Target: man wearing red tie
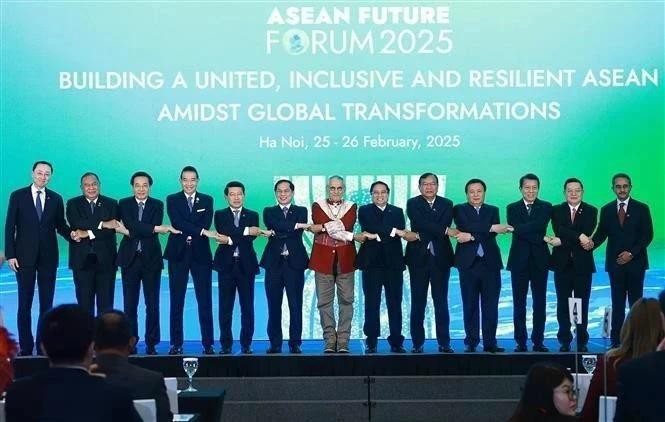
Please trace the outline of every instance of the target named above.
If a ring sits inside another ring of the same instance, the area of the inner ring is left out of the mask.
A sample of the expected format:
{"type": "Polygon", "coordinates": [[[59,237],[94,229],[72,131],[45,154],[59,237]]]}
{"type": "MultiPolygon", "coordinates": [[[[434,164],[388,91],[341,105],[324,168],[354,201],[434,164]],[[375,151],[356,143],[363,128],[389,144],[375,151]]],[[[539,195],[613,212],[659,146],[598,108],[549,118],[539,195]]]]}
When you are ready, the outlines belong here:
{"type": "Polygon", "coordinates": [[[606,250],[605,270],[609,273],[612,302],[612,314],[611,335],[612,347],[618,347],[620,343],[620,334],[625,315],[626,296],[629,307],[643,295],[643,289],[645,272],[648,267],[647,248],[653,238],[653,226],[649,206],[630,197],[632,185],[631,179],[626,173],[619,173],[612,178],[612,189],[617,198],[601,208],[599,225],[592,238],[595,249],[607,239],[608,243],[606,250]]]}

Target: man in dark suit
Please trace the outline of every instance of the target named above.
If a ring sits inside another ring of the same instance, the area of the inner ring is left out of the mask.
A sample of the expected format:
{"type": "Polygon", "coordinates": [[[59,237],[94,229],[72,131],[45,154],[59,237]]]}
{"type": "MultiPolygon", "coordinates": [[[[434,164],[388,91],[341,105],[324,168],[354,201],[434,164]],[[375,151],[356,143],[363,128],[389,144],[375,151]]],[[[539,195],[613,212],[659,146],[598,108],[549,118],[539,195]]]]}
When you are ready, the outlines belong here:
{"type": "Polygon", "coordinates": [[[360,247],[356,259],[356,268],[362,271],[362,285],[365,298],[365,321],[363,330],[367,338],[365,352],[369,354],[377,353],[377,339],[380,334],[380,319],[381,289],[385,287],[386,304],[388,313],[390,334],[387,338],[393,353],[404,353],[402,329],[402,314],[401,310],[403,282],[403,272],[405,268],[401,239],[398,232],[404,233],[405,221],[403,210],[388,203],[389,189],[388,185],[380,180],[370,186],[372,203],[360,207],[358,213],[359,222],[366,239],[360,247]]]}
{"type": "Polygon", "coordinates": [[[77,303],[94,315],[96,302],[98,315],[113,308],[114,289],[115,285],[117,245],[115,229],[118,225],[118,205],[116,200],[100,195],[100,182],[98,177],[95,173],[87,172],[81,178],[81,188],[83,195],[70,199],[66,206],[66,214],[68,222],[80,240],[79,242],[70,242],[69,253],[69,266],[73,271],[73,275],[76,291],[77,303]]]}
{"type": "Polygon", "coordinates": [[[304,272],[308,265],[309,259],[303,243],[303,230],[309,227],[307,223],[307,208],[293,204],[294,185],[291,181],[282,179],[276,182],[274,190],[278,205],[263,209],[263,219],[269,239],[262,256],[260,264],[265,270],[265,286],[268,308],[268,323],[267,330],[270,343],[267,353],[280,353],[283,339],[281,323],[282,317],[282,302],[285,289],[289,306],[289,352],[297,354],[301,353],[302,315],[304,280],[304,272]]]}
{"type": "Polygon", "coordinates": [[[126,315],[119,311],[112,310],[101,315],[97,318],[94,337],[95,361],[93,372],[103,374],[109,382],[125,387],[131,393],[134,400],[143,399],[155,399],[157,422],[171,422],[173,418],[167,394],[163,374],[153,371],[129,363],[128,356],[135,346],[136,338],[132,336],[130,324],[126,315]]]}
{"type": "Polygon", "coordinates": [[[186,166],[181,170],[180,180],[183,190],[167,197],[166,203],[168,216],[173,227],[182,232],[182,234],[169,234],[164,256],[168,263],[170,299],[170,355],[178,355],[183,353],[183,311],[189,273],[191,272],[198,308],[199,322],[204,354],[214,354],[213,341],[212,288],[212,256],[209,237],[214,237],[214,232],[209,231],[214,211],[212,197],[197,191],[199,179],[197,170],[191,166],[186,166]]]}
{"type": "Polygon", "coordinates": [[[59,256],[56,232],[69,240],[71,235],[70,229],[66,224],[62,197],[46,187],[51,178],[53,170],[52,165],[45,161],[38,161],[33,164],[32,175],[33,183],[28,187],[16,190],[10,195],[5,227],[5,254],[10,269],[16,273],[18,292],[18,305],[17,320],[20,352],[19,356],[31,356],[35,344],[32,332],[31,311],[36,281],[39,288],[39,312],[40,318],[53,304],[56,274],[59,256]]]}
{"type": "Polygon", "coordinates": [[[87,311],[77,305],[61,305],[45,313],[39,324],[39,330],[42,348],[49,360],[49,368],[46,372],[30,377],[17,380],[9,386],[6,395],[5,409],[7,422],[32,422],[42,421],[65,422],[90,422],[142,421],[134,408],[130,392],[121,386],[115,385],[100,377],[89,374],[88,369],[92,361],[94,322],[93,318],[87,311]]]}
{"type": "Polygon", "coordinates": [[[591,288],[592,274],[596,271],[592,253],[593,244],[590,238],[596,226],[597,220],[597,209],[589,204],[582,201],[584,192],[582,182],[575,178],[568,178],[564,184],[564,193],[566,201],[554,207],[552,214],[552,225],[555,236],[544,239],[554,247],[551,258],[551,267],[554,272],[554,278],[557,297],[557,318],[559,326],[557,337],[561,345],[560,352],[569,352],[572,335],[570,331],[570,322],[568,299],[573,294],[582,301],[581,320],[577,333],[577,344],[579,352],[587,352],[588,333],[587,329],[589,300],[591,288]]]}
{"type": "Polygon", "coordinates": [[[438,195],[438,177],[432,173],[425,173],[419,177],[419,188],[421,195],[408,199],[406,209],[412,232],[417,233],[417,239],[409,242],[406,247],[405,261],[409,270],[411,289],[410,329],[413,345],[412,353],[422,353],[425,339],[424,320],[428,286],[431,286],[431,294],[435,312],[436,334],[439,352],[446,353],[455,352],[450,346],[448,296],[450,269],[453,265],[453,251],[449,236],[457,235],[457,230],[451,228],[453,216],[453,202],[438,195]]]}
{"type": "Polygon", "coordinates": [[[121,270],[123,288],[124,310],[130,320],[133,335],[138,338],[137,313],[141,284],[143,284],[144,299],[146,310],[146,323],[145,332],[146,354],[157,355],[156,346],[160,340],[159,311],[159,298],[161,275],[163,265],[161,247],[158,237],[158,233],[181,233],[170,226],[163,224],[163,202],[148,196],[154,180],[148,173],[140,171],[133,174],[130,180],[134,195],[119,201],[119,216],[125,229],[120,230],[124,235],[119,247],[117,263],[121,270]]]}
{"type": "Polygon", "coordinates": [[[544,239],[551,216],[552,208],[551,203],[538,199],[540,179],[534,174],[529,173],[520,178],[520,190],[522,194],[522,199],[507,206],[507,223],[514,228],[513,233],[507,268],[511,273],[513,304],[514,337],[516,342],[515,352],[527,352],[526,303],[528,290],[530,283],[533,303],[533,326],[531,338],[534,352],[546,352],[550,351],[544,346],[544,329],[546,317],[546,298],[547,282],[550,254],[548,246],[544,239]]]}
{"type": "Polygon", "coordinates": [[[631,179],[627,174],[619,173],[612,178],[612,187],[617,199],[612,201],[601,208],[599,225],[592,238],[595,249],[607,239],[608,243],[606,249],[605,270],[609,273],[612,302],[612,312],[611,335],[612,347],[619,347],[621,327],[625,318],[625,308],[627,296],[629,308],[643,295],[643,289],[645,272],[649,267],[647,249],[653,238],[653,225],[650,213],[649,207],[645,204],[636,200],[630,196],[632,185],[631,179]]]}
{"type": "Polygon", "coordinates": [[[252,354],[251,344],[254,330],[254,285],[255,277],[259,272],[258,260],[253,245],[256,236],[260,234],[258,213],[254,211],[244,208],[245,189],[243,183],[236,181],[231,181],[225,186],[224,195],[230,207],[215,212],[214,221],[219,245],[214,256],[213,267],[218,273],[219,311],[221,354],[231,354],[233,340],[232,329],[233,309],[237,290],[241,312],[241,324],[240,341],[242,354],[252,354]]]}
{"type": "Polygon", "coordinates": [[[465,332],[465,352],[475,352],[480,339],[479,328],[479,318],[482,322],[483,350],[491,353],[504,352],[503,348],[497,346],[496,333],[498,322],[498,306],[501,284],[500,271],[503,267],[501,255],[495,236],[512,231],[512,226],[500,224],[498,208],[484,203],[486,190],[486,184],[481,179],[471,179],[464,185],[468,203],[455,205],[453,212],[455,224],[460,233],[456,237],[458,242],[455,252],[455,265],[459,271],[460,284],[463,304],[463,313],[465,332]],[[480,319],[478,305],[480,299],[480,319]]]}
{"type": "MultiPolygon", "coordinates": [[[[662,394],[665,390],[665,338],[659,345],[656,351],[638,358],[627,361],[618,367],[618,389],[616,413],[614,421],[619,422],[662,422],[665,412],[665,401],[662,394]]],[[[665,330],[665,290],[658,295],[661,309],[663,330],[665,330]]]]}

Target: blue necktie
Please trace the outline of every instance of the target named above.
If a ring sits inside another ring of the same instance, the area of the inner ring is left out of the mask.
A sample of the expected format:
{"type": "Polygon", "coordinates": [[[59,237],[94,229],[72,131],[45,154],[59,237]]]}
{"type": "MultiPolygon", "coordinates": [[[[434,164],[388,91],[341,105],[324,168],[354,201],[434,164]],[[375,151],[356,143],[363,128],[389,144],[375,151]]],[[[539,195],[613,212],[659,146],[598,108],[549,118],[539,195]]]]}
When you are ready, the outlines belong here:
{"type": "MultiPolygon", "coordinates": [[[[479,241],[477,251],[477,256],[482,257],[484,256],[484,251],[481,243],[479,241]]],[[[476,208],[476,211],[479,216],[480,210],[480,208],[476,208]]]]}
{"type": "Polygon", "coordinates": [[[93,201],[91,201],[89,202],[91,214],[93,214],[94,216],[95,210],[95,202],[93,201]]]}
{"type": "MultiPolygon", "coordinates": [[[[436,256],[434,250],[433,242],[431,241],[430,241],[427,246],[427,248],[432,256],[436,256]]],[[[434,201],[430,202],[428,201],[429,206],[432,211],[434,210],[434,201]]]]}
{"type": "Polygon", "coordinates": [[[38,190],[36,199],[35,204],[38,220],[41,221],[43,213],[43,208],[41,198],[42,191],[38,190]]]}
{"type": "MultiPolygon", "coordinates": [[[[236,210],[232,210],[234,215],[234,225],[236,228],[239,227],[239,223],[240,211],[239,209],[234,209],[236,210]]],[[[234,251],[234,256],[239,256],[239,249],[236,245],[236,247],[234,251]]]]}
{"type": "MultiPolygon", "coordinates": [[[[138,220],[139,222],[142,221],[143,214],[144,208],[144,202],[139,202],[138,205],[138,220]]],[[[139,239],[137,246],[137,251],[141,252],[142,251],[142,247],[141,242],[139,239]]]]}
{"type": "Polygon", "coordinates": [[[190,196],[188,198],[188,205],[190,213],[192,212],[193,208],[193,198],[194,197],[190,196]]]}

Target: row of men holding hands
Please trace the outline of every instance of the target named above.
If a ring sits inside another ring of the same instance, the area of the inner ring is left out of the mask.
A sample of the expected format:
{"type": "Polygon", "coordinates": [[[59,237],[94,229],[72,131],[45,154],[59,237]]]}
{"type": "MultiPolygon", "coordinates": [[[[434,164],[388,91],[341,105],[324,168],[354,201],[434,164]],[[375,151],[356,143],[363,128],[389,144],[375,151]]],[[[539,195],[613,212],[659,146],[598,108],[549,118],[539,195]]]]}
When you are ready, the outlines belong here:
{"type": "Polygon", "coordinates": [[[458,267],[463,305],[466,353],[477,350],[482,325],[483,351],[502,352],[496,341],[502,260],[495,236],[504,233],[513,233],[508,265],[512,277],[516,351],[527,351],[526,298],[530,284],[533,298],[533,350],[544,352],[545,295],[548,269],[554,270],[561,351],[569,351],[572,338],[568,316],[568,296],[582,297],[582,321],[577,338],[579,350],[586,350],[588,303],[594,266],[592,250],[609,237],[607,269],[610,274],[614,309],[612,341],[617,344],[627,294],[630,304],[642,296],[644,272],[648,266],[646,247],[654,236],[648,206],[629,198],[630,178],[622,173],[612,179],[617,199],[603,208],[597,231],[597,209],[583,202],[582,182],[571,178],[564,183],[566,202],[555,207],[537,198],[540,180],[530,173],[520,179],[521,200],[507,206],[508,224],[500,224],[498,208],[484,203],[486,185],[481,179],[472,179],[465,185],[467,203],[454,206],[451,201],[438,195],[438,177],[428,172],[419,177],[420,195],[408,200],[406,209],[412,230],[406,230],[403,210],[388,203],[389,185],[378,180],[370,188],[372,203],[360,207],[345,199],[344,179],[338,176],[328,178],[327,197],[312,204],[312,224],[308,223],[306,208],[292,204],[295,186],[288,180],[279,180],[274,187],[277,205],[263,209],[264,230],[259,227],[259,214],[244,207],[245,187],[238,181],[229,182],[223,190],[229,207],[215,212],[213,231],[213,198],[198,191],[198,170],[188,165],[181,172],[182,191],[168,196],[165,204],[171,225],[163,225],[164,203],[149,196],[152,179],[146,172],[136,172],[130,179],[134,195],[118,202],[100,194],[100,180],[93,172],[81,176],[82,196],[67,201],[65,222],[61,196],[45,187],[53,172],[49,162],[37,162],[33,167],[33,185],[11,193],[6,229],[6,254],[11,268],[16,272],[19,294],[18,322],[20,355],[32,355],[33,342],[30,317],[35,281],[39,284],[40,314],[52,306],[57,260],[56,231],[70,240],[69,263],[73,272],[78,302],[92,313],[112,309],[116,267],[121,267],[124,307],[138,338],[137,313],[140,287],[143,283],[146,312],[145,342],[147,354],[157,354],[156,345],[160,342],[159,295],[163,258],[168,261],[170,301],[170,354],[181,354],[183,341],[183,310],[188,278],[191,272],[197,303],[204,354],[213,354],[212,269],[218,271],[220,341],[222,354],[230,354],[233,340],[231,326],[236,291],[241,309],[240,351],[250,354],[254,327],[254,278],[263,266],[268,307],[269,354],[282,351],[281,308],[285,290],[289,304],[289,352],[301,353],[302,305],[305,269],[313,269],[326,353],[348,353],[354,297],[354,271],[361,269],[365,306],[366,353],[375,353],[379,330],[381,291],[384,287],[389,319],[391,352],[404,353],[401,306],[404,268],[409,268],[411,291],[410,329],[414,353],[422,353],[425,338],[424,319],[428,287],[433,299],[439,352],[451,353],[449,329],[448,288],[451,267],[458,267]],[[257,235],[270,238],[259,263],[252,244],[257,235]],[[311,257],[307,253],[302,240],[305,229],[315,234],[311,257]],[[156,235],[170,233],[163,255],[156,235]],[[335,292],[338,298],[339,313],[337,322],[333,310],[335,292]],[[208,238],[219,243],[214,258],[208,238]],[[551,219],[555,236],[545,235],[551,219]],[[116,255],[116,232],[123,235],[116,255]],[[353,233],[357,218],[362,232],[353,233]],[[401,239],[408,241],[404,255],[401,239]],[[357,256],[354,241],[361,243],[357,256]],[[453,252],[451,238],[458,242],[453,252]]]}

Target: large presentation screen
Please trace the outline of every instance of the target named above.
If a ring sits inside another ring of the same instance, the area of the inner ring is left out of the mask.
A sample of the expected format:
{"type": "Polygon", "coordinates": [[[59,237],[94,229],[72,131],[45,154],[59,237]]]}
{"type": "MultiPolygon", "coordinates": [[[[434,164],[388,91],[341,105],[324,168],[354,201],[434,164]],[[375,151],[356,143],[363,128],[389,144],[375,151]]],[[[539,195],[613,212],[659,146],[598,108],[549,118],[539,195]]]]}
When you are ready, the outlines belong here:
{"type": "MultiPolygon", "coordinates": [[[[426,171],[440,175],[439,193],[457,203],[465,202],[464,184],[471,178],[482,178],[487,184],[486,202],[499,207],[504,223],[506,205],[519,199],[518,178],[531,171],[541,179],[540,198],[557,204],[563,201],[563,181],[575,176],[584,182],[584,200],[599,208],[615,198],[610,183],[614,173],[625,172],[632,176],[634,197],[649,204],[654,221],[655,237],[649,249],[651,264],[644,293],[652,296],[664,287],[664,145],[665,93],[663,86],[665,40],[663,1],[503,2],[260,1],[0,2],[0,99],[1,173],[0,218],[4,223],[10,191],[29,185],[32,162],[45,159],[53,163],[55,173],[49,186],[67,199],[81,194],[79,177],[89,170],[100,176],[102,193],[117,199],[132,195],[128,180],[134,171],[145,170],[154,178],[151,196],[160,199],[180,190],[179,175],[182,166],[195,165],[200,175],[199,191],[213,195],[216,210],[226,206],[222,187],[232,179],[246,184],[246,207],[259,211],[275,203],[272,183],[283,176],[295,182],[295,202],[309,207],[314,200],[325,197],[326,178],[337,173],[345,178],[348,199],[363,204],[370,202],[369,185],[381,179],[390,186],[390,202],[403,208],[408,198],[418,194],[418,176],[426,171]]],[[[602,314],[611,301],[603,247],[594,253],[598,272],[594,275],[590,311],[590,336],[599,338],[602,314]]],[[[313,274],[306,272],[304,338],[321,338],[313,274]]],[[[0,275],[0,298],[7,324],[15,331],[16,280],[5,264],[0,275]]],[[[512,296],[509,272],[503,270],[498,337],[512,338],[512,296]]],[[[62,240],[55,303],[75,301],[66,245],[62,240]]],[[[449,292],[452,336],[464,337],[458,273],[453,269],[449,292]]],[[[266,307],[262,273],[256,283],[256,338],[265,338],[266,307]]],[[[357,273],[353,337],[362,338],[364,300],[357,273]]],[[[556,333],[556,295],[549,275],[547,337],[556,333]]],[[[168,278],[165,270],[162,280],[162,333],[168,333],[168,278]]],[[[403,311],[407,337],[410,305],[409,279],[405,271],[403,311]]],[[[197,318],[187,318],[186,338],[198,339],[197,318]]],[[[434,336],[433,308],[429,304],[426,324],[427,336],[434,336]]],[[[510,243],[510,233],[499,240],[505,263],[510,243]]],[[[118,272],[115,306],[122,309],[122,289],[118,272]]],[[[189,289],[186,312],[196,312],[194,293],[189,289]]],[[[258,240],[255,245],[260,254],[266,241],[258,240]]],[[[382,323],[387,330],[387,314],[382,313],[382,323]]],[[[215,275],[213,303],[217,307],[215,275]]]]}

